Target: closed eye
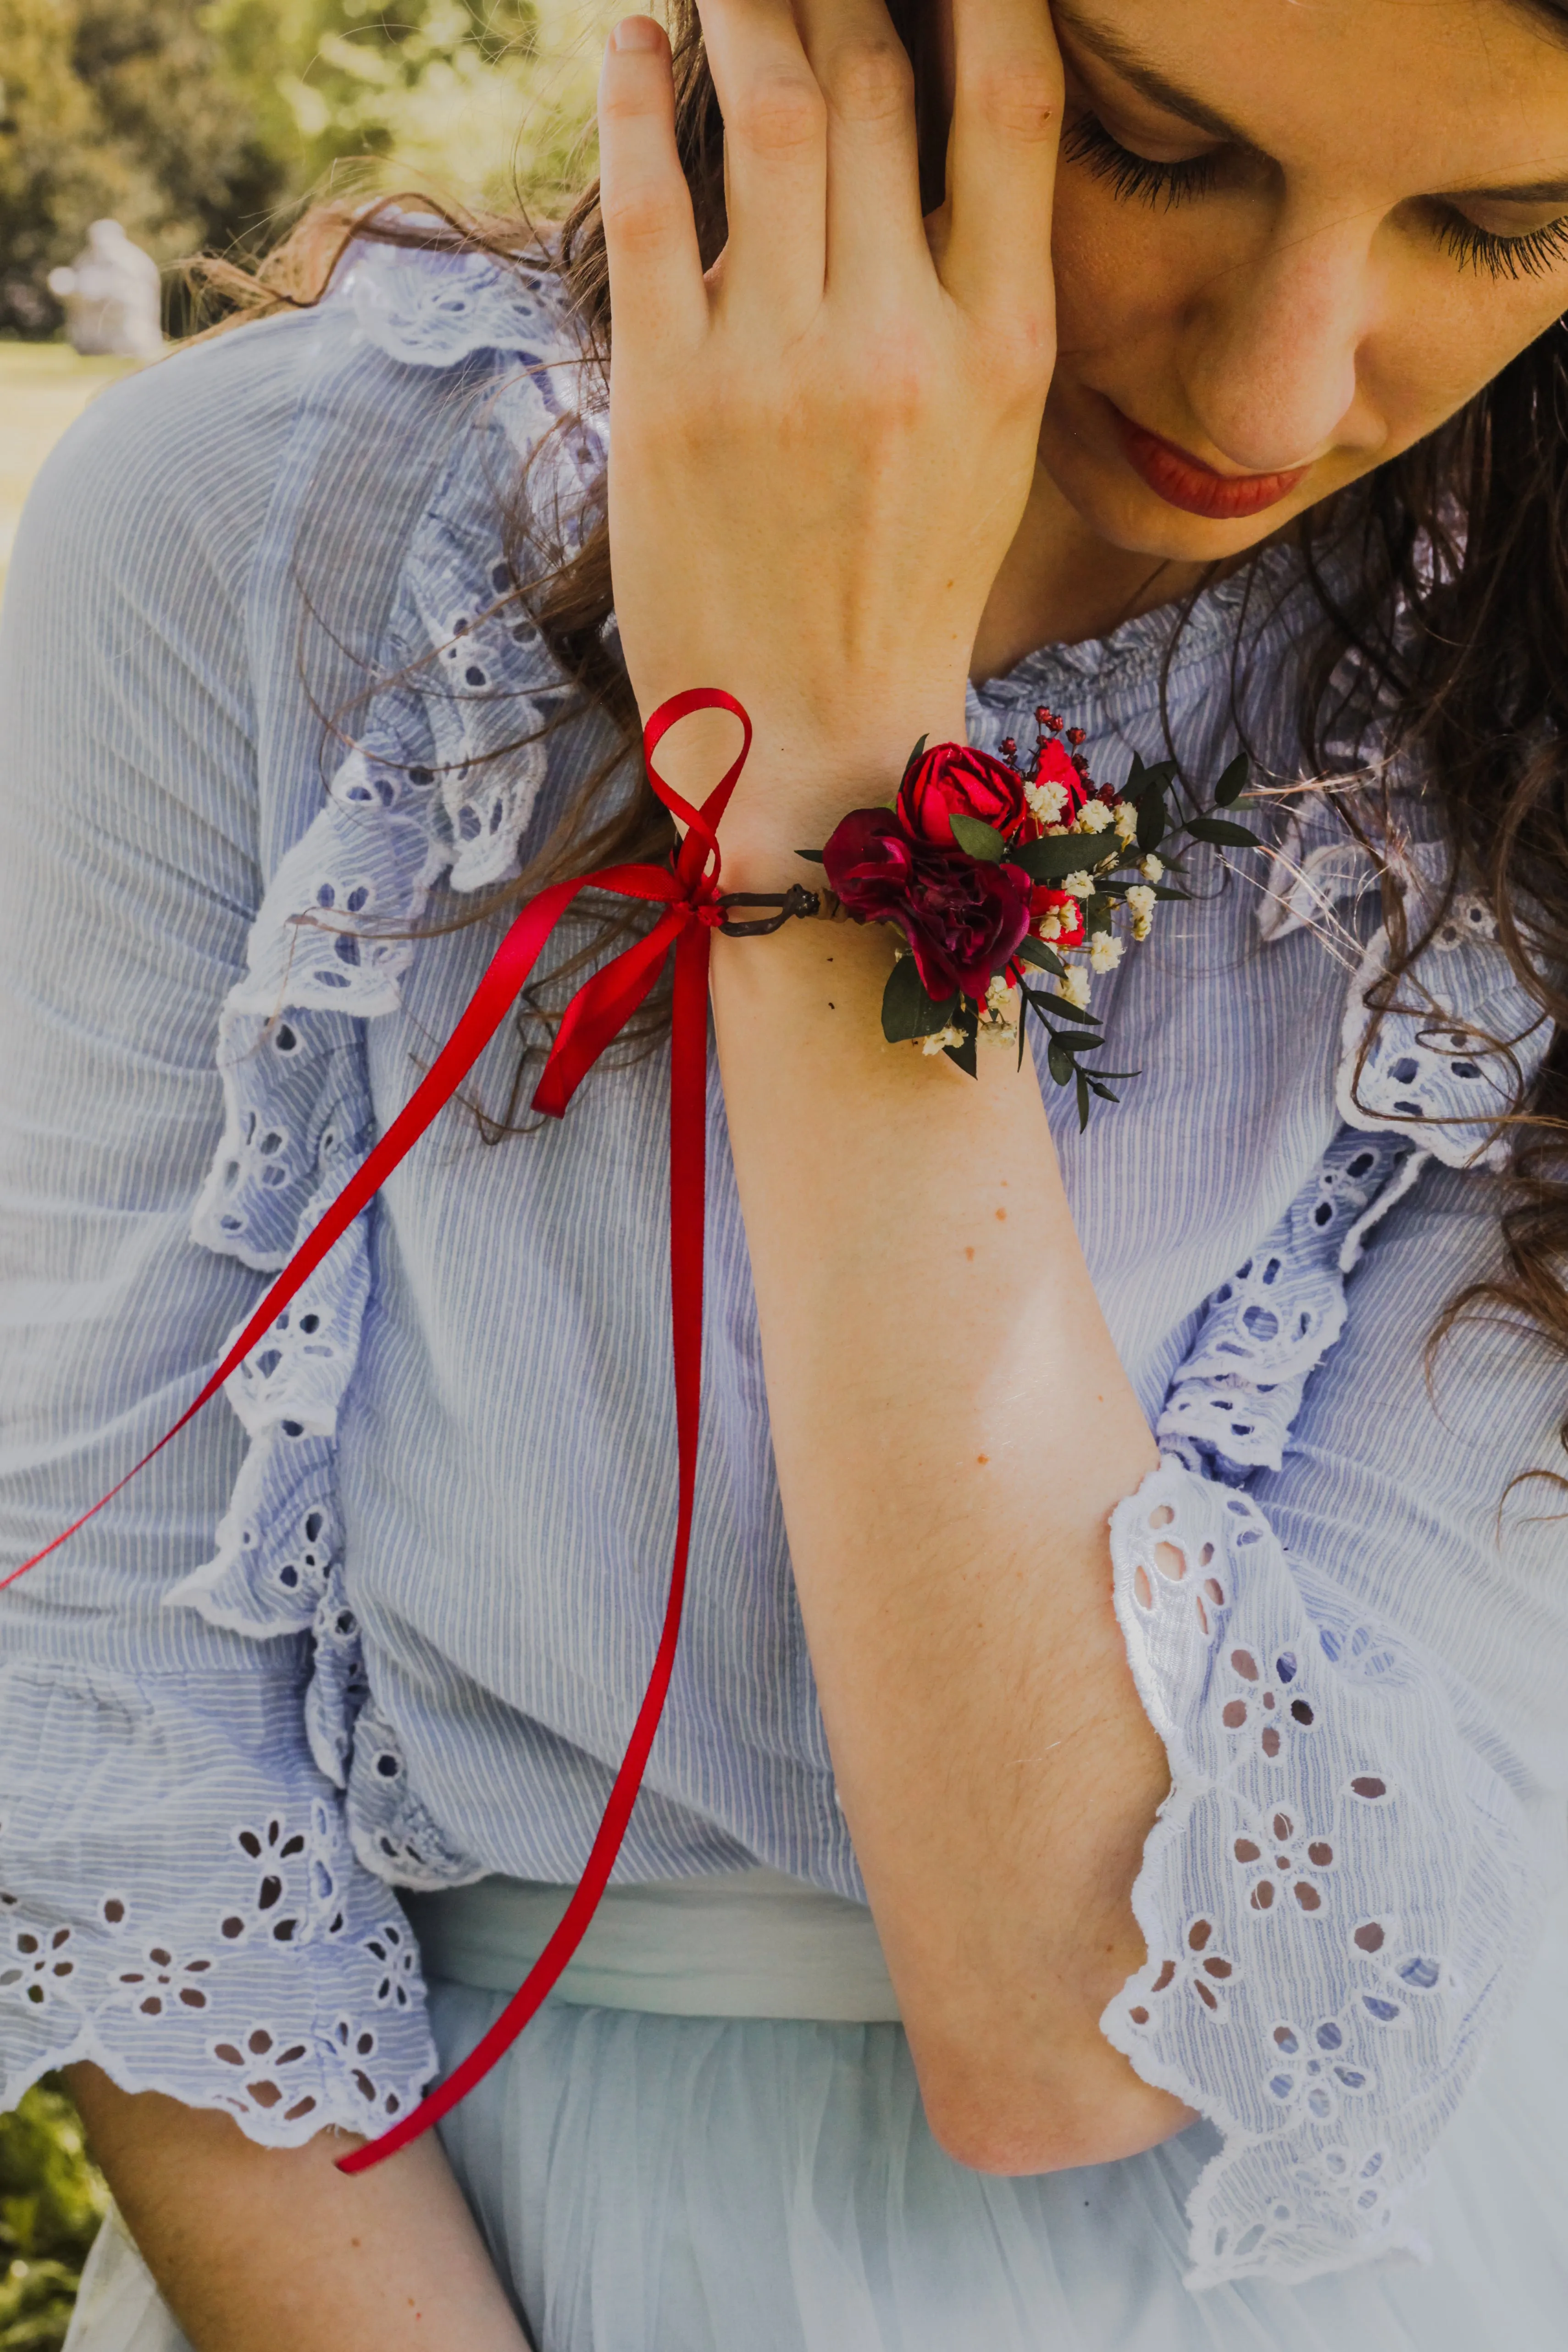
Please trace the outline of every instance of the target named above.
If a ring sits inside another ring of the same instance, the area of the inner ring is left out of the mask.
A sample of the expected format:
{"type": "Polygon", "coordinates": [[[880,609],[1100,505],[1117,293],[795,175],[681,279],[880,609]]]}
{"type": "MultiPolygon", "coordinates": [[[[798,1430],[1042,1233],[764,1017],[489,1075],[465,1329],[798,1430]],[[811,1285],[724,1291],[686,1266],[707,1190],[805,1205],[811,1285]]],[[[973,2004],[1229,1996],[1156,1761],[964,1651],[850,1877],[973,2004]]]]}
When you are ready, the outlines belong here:
{"type": "Polygon", "coordinates": [[[1186,159],[1166,163],[1141,155],[1115,140],[1095,115],[1083,110],[1069,125],[1063,139],[1063,154],[1071,162],[1081,164],[1108,184],[1119,199],[1173,208],[1210,193],[1215,178],[1216,152],[1212,151],[1186,159]]]}
{"type": "Polygon", "coordinates": [[[1465,268],[1484,271],[1493,278],[1543,278],[1568,259],[1568,215],[1529,233],[1510,236],[1485,230],[1459,212],[1444,206],[1438,232],[1441,246],[1465,268]]]}

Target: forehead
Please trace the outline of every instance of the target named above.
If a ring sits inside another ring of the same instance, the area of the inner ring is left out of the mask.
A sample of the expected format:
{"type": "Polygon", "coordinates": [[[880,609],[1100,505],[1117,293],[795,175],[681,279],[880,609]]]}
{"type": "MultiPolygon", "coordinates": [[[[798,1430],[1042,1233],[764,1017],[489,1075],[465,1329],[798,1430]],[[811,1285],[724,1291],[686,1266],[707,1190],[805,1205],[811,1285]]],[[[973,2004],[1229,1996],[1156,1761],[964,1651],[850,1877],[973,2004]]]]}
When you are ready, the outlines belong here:
{"type": "Polygon", "coordinates": [[[1568,0],[1561,16],[1529,0],[1058,0],[1058,23],[1079,55],[1123,51],[1224,117],[1277,161],[1298,169],[1331,168],[1384,189],[1395,183],[1410,192],[1568,177],[1568,0]]]}

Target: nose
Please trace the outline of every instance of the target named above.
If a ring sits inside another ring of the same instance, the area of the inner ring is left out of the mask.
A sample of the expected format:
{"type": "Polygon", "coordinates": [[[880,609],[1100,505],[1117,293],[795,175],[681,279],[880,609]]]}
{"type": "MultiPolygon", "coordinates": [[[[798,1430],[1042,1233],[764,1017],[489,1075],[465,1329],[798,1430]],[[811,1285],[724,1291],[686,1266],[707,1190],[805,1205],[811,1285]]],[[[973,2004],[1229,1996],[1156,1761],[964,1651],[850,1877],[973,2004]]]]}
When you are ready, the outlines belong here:
{"type": "Polygon", "coordinates": [[[1265,247],[1211,279],[1194,300],[1185,324],[1184,373],[1192,410],[1227,464],[1252,475],[1284,472],[1319,457],[1330,448],[1370,437],[1365,422],[1357,423],[1358,362],[1371,329],[1375,298],[1373,258],[1365,227],[1342,219],[1315,228],[1282,216],[1265,247]]]}

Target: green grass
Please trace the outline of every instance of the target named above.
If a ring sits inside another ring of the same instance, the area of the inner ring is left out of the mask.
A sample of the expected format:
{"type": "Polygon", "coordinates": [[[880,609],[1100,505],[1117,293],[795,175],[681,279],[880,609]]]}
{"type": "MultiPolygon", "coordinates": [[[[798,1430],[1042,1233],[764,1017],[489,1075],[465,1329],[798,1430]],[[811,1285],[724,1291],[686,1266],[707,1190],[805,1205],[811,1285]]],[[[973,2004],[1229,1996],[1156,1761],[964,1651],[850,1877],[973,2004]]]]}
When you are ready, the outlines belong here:
{"type": "MultiPolygon", "coordinates": [[[[136,362],[121,359],[79,357],[66,342],[37,343],[0,338],[0,594],[24,501],[37,472],[54,446],[96,393],[134,368],[136,362]]],[[[7,2340],[0,2331],[0,2352],[6,2352],[7,2340]]]]}
{"type": "Polygon", "coordinates": [[[79,2121],[58,2077],[47,2076],[26,2095],[16,2112],[0,2116],[0,2352],[57,2352],[65,2341],[82,2266],[108,2203],[106,2188],[86,2154],[79,2121]]]}

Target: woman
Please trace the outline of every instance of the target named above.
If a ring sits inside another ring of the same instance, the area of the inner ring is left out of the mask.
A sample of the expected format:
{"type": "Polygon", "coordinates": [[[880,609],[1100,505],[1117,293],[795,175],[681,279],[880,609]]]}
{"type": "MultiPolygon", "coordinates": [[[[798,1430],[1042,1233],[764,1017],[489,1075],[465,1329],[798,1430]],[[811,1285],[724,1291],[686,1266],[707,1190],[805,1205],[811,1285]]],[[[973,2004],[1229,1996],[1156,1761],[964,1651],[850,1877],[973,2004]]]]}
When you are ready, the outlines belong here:
{"type": "MultiPolygon", "coordinates": [[[[1553,0],[1063,2],[960,0],[906,20],[919,115],[879,0],[711,0],[702,51],[632,17],[611,38],[601,95],[603,195],[566,233],[565,284],[603,351],[615,302],[606,527],[595,516],[604,424],[556,278],[405,226],[353,244],[324,299],[182,357],[95,409],[39,490],[7,604],[10,1188],[20,1215],[12,1544],[32,1552],[145,1450],[449,1033],[491,950],[496,904],[671,838],[624,757],[636,720],[693,685],[738,697],[756,740],[721,827],[726,889],[779,893],[850,808],[889,799],[918,736],[1000,747],[1066,721],[1104,778],[1173,748],[1199,801],[1244,740],[1270,854],[1193,852],[1148,945],[1076,957],[1127,1082],[1079,1135],[1070,1092],[984,1051],[975,1080],[879,1032],[887,938],[840,921],[713,944],[706,1380],[691,1588],[674,1690],[601,1927],[534,2024],[443,2129],[352,2180],[333,2158],[394,2120],[496,2017],[577,1877],[653,1654],[674,1506],[664,1177],[668,1067],[657,1030],[594,1074],[559,1128],[529,1135],[514,1034],[352,1232],[212,1414],[7,1600],[4,1865],[16,1952],[0,1984],[13,2086],[62,2061],[149,2268],[195,2346],[673,2347],[1543,2345],[1562,2302],[1563,2022],[1529,1979],[1563,1850],[1562,1193],[1552,1032],[1568,881],[1562,818],[1568,17],[1553,0]]],[[[695,799],[735,752],[730,719],[672,732],[658,764],[695,799]]],[[[618,943],[615,908],[564,936],[587,963],[618,943]]]]}

